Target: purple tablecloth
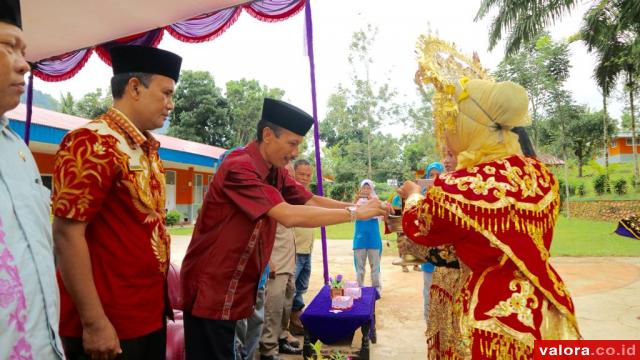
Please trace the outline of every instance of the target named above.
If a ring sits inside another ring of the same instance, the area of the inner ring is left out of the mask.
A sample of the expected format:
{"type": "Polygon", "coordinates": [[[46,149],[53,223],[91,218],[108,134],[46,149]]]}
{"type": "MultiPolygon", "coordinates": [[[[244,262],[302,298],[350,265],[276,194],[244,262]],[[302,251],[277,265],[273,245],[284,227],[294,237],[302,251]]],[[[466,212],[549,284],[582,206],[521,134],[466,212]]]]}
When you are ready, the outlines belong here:
{"type": "Polygon", "coordinates": [[[375,319],[375,302],[379,297],[374,288],[370,287],[366,287],[362,288],[362,296],[359,300],[354,300],[354,304],[351,309],[337,313],[330,312],[331,306],[330,287],[326,284],[307,307],[300,318],[305,328],[313,338],[318,338],[323,344],[332,344],[355,332],[359,328],[369,322],[373,327],[375,319]]]}

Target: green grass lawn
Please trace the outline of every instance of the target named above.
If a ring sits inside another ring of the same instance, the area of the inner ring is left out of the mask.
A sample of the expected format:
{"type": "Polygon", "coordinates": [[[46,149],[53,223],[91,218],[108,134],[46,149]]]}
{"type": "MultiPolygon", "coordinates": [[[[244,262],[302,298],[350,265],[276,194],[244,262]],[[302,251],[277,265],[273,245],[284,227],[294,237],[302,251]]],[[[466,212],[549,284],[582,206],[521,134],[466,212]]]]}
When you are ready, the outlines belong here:
{"type": "Polygon", "coordinates": [[[172,235],[192,235],[193,230],[193,226],[187,226],[183,227],[173,227],[169,228],[169,234],[172,235]]]}
{"type": "MultiPolygon", "coordinates": [[[[640,256],[640,241],[620,236],[613,233],[618,224],[610,222],[586,220],[573,218],[568,219],[561,215],[555,230],[551,251],[552,256],[640,256]]],[[[327,227],[327,239],[353,240],[354,224],[347,223],[327,227]]],[[[388,252],[385,245],[385,253],[395,254],[395,235],[383,235],[383,242],[388,239],[392,250],[388,252]]],[[[316,232],[317,239],[321,236],[319,228],[316,232]]],[[[381,234],[383,229],[381,225],[381,234]]]]}
{"type": "Polygon", "coordinates": [[[618,224],[611,222],[576,219],[574,218],[568,219],[561,215],[555,229],[554,238],[551,249],[552,256],[640,256],[640,241],[617,235],[613,233],[618,224]]]}
{"type": "MultiPolygon", "coordinates": [[[[620,236],[613,233],[618,224],[611,222],[586,220],[573,218],[568,219],[561,215],[555,229],[551,252],[552,256],[640,256],[640,241],[620,236]]],[[[333,240],[353,241],[354,224],[350,223],[327,226],[327,238],[333,240]]],[[[383,243],[383,255],[397,255],[397,247],[394,234],[382,235],[383,243]]],[[[171,235],[191,235],[193,227],[176,227],[168,230],[171,235]]],[[[320,229],[316,229],[316,238],[320,239],[320,229]]],[[[381,235],[383,232],[383,225],[381,224],[381,235]]]]}

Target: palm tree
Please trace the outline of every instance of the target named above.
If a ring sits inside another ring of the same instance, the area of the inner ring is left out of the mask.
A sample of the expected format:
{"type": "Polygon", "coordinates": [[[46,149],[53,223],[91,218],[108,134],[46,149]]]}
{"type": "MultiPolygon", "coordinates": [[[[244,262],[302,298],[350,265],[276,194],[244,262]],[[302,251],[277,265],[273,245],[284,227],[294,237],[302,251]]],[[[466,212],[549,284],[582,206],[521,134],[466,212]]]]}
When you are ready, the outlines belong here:
{"type": "MultiPolygon", "coordinates": [[[[573,10],[583,1],[577,0],[482,0],[474,20],[477,21],[487,16],[496,8],[497,13],[493,18],[489,33],[489,49],[493,49],[502,38],[504,34],[508,34],[506,41],[506,54],[510,55],[518,50],[525,44],[529,43],[548,27],[573,10]]],[[[637,25],[640,21],[640,0],[592,0],[591,10],[602,7],[612,6],[621,9],[619,13],[621,23],[637,25]]],[[[640,53],[640,49],[636,50],[640,53]]]]}
{"type": "Polygon", "coordinates": [[[510,55],[518,51],[523,44],[529,43],[539,36],[542,31],[576,7],[578,0],[482,0],[474,21],[478,21],[488,15],[493,9],[497,9],[498,12],[492,21],[489,33],[489,49],[493,49],[502,38],[504,33],[508,33],[506,45],[506,54],[510,55]]]}
{"type": "MultiPolygon", "coordinates": [[[[623,76],[624,88],[628,91],[631,111],[632,148],[634,161],[634,175],[637,180],[640,174],[639,173],[637,158],[634,99],[634,95],[636,91],[638,78],[640,74],[640,62],[637,57],[640,52],[640,18],[633,19],[629,16],[640,16],[640,2],[628,0],[612,0],[603,2],[586,13],[581,31],[581,37],[587,45],[589,51],[597,54],[597,64],[594,70],[594,76],[598,85],[602,88],[606,103],[606,95],[610,93],[619,78],[623,76]]],[[[607,152],[605,146],[605,157],[607,152]]]]}

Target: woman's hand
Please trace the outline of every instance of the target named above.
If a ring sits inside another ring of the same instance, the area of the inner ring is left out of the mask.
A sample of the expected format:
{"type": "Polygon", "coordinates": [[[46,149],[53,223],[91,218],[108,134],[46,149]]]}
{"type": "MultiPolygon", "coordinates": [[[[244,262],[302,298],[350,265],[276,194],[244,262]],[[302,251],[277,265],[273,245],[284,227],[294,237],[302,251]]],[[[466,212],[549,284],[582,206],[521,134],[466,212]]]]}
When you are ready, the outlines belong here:
{"type": "Polygon", "coordinates": [[[412,181],[406,181],[402,186],[397,189],[397,193],[403,198],[405,199],[409,197],[410,195],[415,194],[420,194],[422,189],[421,186],[412,181]]]}

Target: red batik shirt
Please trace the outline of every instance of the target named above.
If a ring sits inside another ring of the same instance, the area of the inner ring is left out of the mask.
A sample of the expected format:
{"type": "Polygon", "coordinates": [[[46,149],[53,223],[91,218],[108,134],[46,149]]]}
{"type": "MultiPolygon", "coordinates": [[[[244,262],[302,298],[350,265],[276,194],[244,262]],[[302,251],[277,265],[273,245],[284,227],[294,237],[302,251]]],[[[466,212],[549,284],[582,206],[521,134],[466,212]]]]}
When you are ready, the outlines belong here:
{"type": "Polygon", "coordinates": [[[232,151],[222,163],[210,185],[181,269],[181,281],[184,310],[197,317],[222,320],[235,320],[249,317],[253,311],[259,279],[270,257],[275,238],[276,220],[266,215],[269,210],[284,201],[296,205],[305,204],[313,195],[293,179],[284,168],[269,167],[259,152],[258,145],[255,141],[245,148],[232,151]]]}
{"type": "MultiPolygon", "coordinates": [[[[94,282],[106,315],[115,328],[120,339],[139,337],[159,329],[164,325],[166,273],[169,261],[170,240],[165,228],[165,180],[163,167],[158,155],[159,143],[147,132],[143,134],[120,112],[113,108],[87,125],[69,133],[65,136],[55,157],[53,211],[55,216],[89,223],[85,235],[89,251],[94,282]]],[[[82,330],[79,315],[59,276],[61,303],[60,336],[82,337],[82,330]]]]}

